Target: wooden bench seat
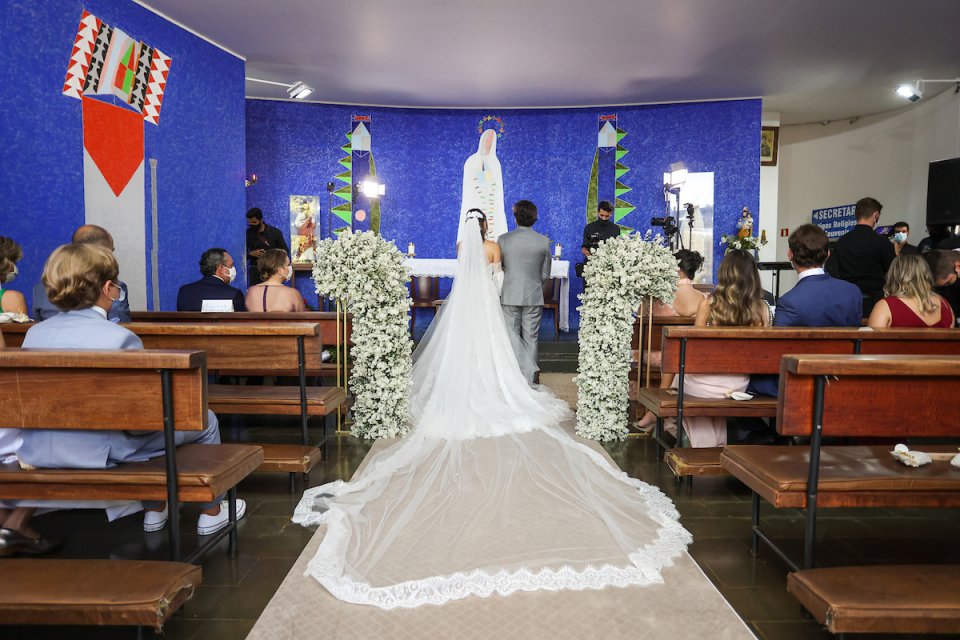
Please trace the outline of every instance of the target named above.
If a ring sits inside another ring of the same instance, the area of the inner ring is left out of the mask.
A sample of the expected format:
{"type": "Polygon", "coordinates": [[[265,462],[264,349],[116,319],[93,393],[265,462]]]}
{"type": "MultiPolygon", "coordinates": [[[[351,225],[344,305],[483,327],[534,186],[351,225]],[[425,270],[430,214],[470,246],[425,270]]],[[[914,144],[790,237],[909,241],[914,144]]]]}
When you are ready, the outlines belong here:
{"type": "Polygon", "coordinates": [[[960,565],[899,565],[889,566],[840,567],[812,569],[791,573],[787,579],[787,589],[830,633],[879,633],[960,634],[960,565]]]}
{"type": "MultiPolygon", "coordinates": [[[[726,399],[701,398],[687,394],[684,398],[684,416],[713,416],[720,415],[728,417],[775,417],[777,408],[777,398],[768,396],[757,396],[750,400],[742,401],[726,399]]],[[[653,411],[662,418],[677,418],[679,401],[676,390],[668,389],[641,388],[636,397],[642,406],[653,411]]]]}
{"type": "Polygon", "coordinates": [[[267,472],[280,472],[308,474],[322,459],[321,449],[307,445],[279,444],[262,444],[264,459],[257,470],[267,472]]]}
{"type": "MultiPolygon", "coordinates": [[[[895,460],[890,453],[893,445],[868,446],[823,446],[820,451],[817,507],[960,507],[960,471],[943,461],[916,468],[910,468],[895,460]]],[[[806,508],[807,490],[810,462],[810,447],[802,446],[730,445],[722,451],[722,466],[775,508],[806,508]]],[[[959,453],[957,445],[925,445],[919,448],[927,452],[959,453]]]]}
{"type": "MultiPolygon", "coordinates": [[[[787,355],[781,362],[777,430],[781,435],[810,438],[810,446],[727,446],[722,455],[722,466],[752,490],[752,545],[755,553],[761,540],[795,570],[815,567],[816,517],[820,507],[905,507],[954,508],[960,506],[960,470],[941,460],[915,469],[895,461],[889,452],[893,445],[836,447],[823,447],[823,437],[852,438],[957,438],[960,434],[960,424],[954,417],[960,413],[960,356],[850,355],[787,355]],[[760,527],[761,498],[778,508],[805,508],[804,547],[802,564],[789,557],[760,527]],[[911,409],[908,415],[890,408],[890,398],[911,397],[911,409]]],[[[920,450],[956,453],[957,445],[911,445],[920,450]]]]}
{"type": "MultiPolygon", "coordinates": [[[[107,469],[22,469],[18,463],[0,464],[0,499],[20,499],[154,500],[163,501],[167,499],[166,461],[164,455],[142,462],[124,463],[107,469]]],[[[176,448],[177,480],[180,500],[188,502],[209,502],[238,484],[241,480],[257,469],[265,458],[261,446],[234,444],[207,445],[189,444],[176,448]]]]}
{"type": "MultiPolygon", "coordinates": [[[[216,412],[250,415],[264,414],[277,415],[301,415],[301,399],[299,387],[287,386],[251,386],[210,384],[208,388],[209,407],[216,412]]],[[[306,387],[306,400],[307,416],[325,416],[346,401],[346,393],[341,387],[306,387]]]]}
{"type": "Polygon", "coordinates": [[[666,452],[663,459],[667,465],[676,476],[716,476],[729,475],[728,471],[724,469],[721,463],[721,455],[724,449],[720,447],[712,448],[675,448],[666,452]]]}
{"type": "Polygon", "coordinates": [[[201,568],[190,564],[175,562],[124,560],[66,559],[34,559],[0,559],[0,625],[131,625],[151,627],[159,632],[166,620],[191,598],[201,582],[201,568]]]}

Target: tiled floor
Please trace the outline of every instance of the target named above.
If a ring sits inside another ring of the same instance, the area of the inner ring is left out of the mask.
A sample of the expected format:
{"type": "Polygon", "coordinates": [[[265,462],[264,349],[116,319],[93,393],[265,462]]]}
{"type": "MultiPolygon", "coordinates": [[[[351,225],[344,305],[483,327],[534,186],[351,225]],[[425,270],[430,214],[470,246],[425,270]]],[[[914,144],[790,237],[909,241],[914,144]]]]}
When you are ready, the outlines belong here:
{"type": "MultiPolygon", "coordinates": [[[[657,485],[676,501],[684,524],[695,536],[689,551],[708,576],[759,637],[788,640],[831,637],[813,621],[804,617],[797,602],[785,591],[785,566],[765,550],[756,558],[749,553],[749,494],[735,479],[697,479],[691,487],[676,485],[667,467],[657,463],[654,444],[648,439],[633,438],[607,448],[618,464],[631,475],[657,485]]],[[[289,520],[299,496],[289,493],[286,474],[257,474],[240,484],[240,496],[248,501],[248,516],[241,522],[239,558],[227,559],[224,545],[203,561],[204,581],[195,597],[166,625],[162,637],[179,640],[243,639],[312,534],[289,520]]],[[[887,510],[833,510],[820,519],[818,553],[824,564],[859,564],[902,561],[960,563],[960,518],[955,511],[887,510]]],[[[144,534],[137,514],[108,525],[100,512],[61,512],[39,517],[36,524],[46,533],[67,539],[61,557],[166,558],[166,534],[144,534]]],[[[370,446],[350,437],[331,437],[325,447],[325,460],[311,474],[312,485],[350,476],[370,446]]],[[[298,437],[295,420],[244,421],[223,419],[224,440],[283,441],[298,437]]],[[[49,627],[0,627],[0,638],[133,638],[131,629],[92,629],[49,627]]],[[[763,510],[765,523],[776,537],[790,542],[798,554],[802,531],[801,515],[793,511],[776,513],[768,507],[763,510]]],[[[576,395],[568,374],[545,374],[545,381],[567,398],[576,395]]],[[[187,535],[195,521],[196,507],[184,507],[185,548],[196,542],[194,534],[187,535]]]]}

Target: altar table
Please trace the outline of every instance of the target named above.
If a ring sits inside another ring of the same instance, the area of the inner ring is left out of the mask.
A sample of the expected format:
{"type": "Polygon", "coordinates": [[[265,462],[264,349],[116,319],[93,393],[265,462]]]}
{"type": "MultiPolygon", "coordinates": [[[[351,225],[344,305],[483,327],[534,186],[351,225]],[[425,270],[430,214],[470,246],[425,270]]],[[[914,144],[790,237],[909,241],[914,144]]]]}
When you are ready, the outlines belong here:
{"type": "MultiPolygon", "coordinates": [[[[457,259],[406,258],[404,262],[411,276],[422,276],[452,278],[455,274],[457,259]]],[[[551,278],[561,279],[558,320],[561,331],[569,331],[569,288],[570,284],[569,275],[570,265],[569,261],[553,259],[551,269],[551,278]]]]}

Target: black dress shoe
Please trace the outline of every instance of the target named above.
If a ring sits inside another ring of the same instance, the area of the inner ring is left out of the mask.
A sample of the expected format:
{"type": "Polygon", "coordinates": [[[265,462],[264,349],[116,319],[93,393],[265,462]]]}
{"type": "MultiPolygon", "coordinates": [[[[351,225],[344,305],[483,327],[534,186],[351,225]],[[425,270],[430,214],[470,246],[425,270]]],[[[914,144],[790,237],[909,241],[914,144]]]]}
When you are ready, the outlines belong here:
{"type": "Polygon", "coordinates": [[[49,553],[61,546],[62,542],[49,540],[42,537],[32,538],[28,537],[17,531],[5,528],[0,528],[0,557],[7,557],[15,555],[41,555],[49,553]]]}

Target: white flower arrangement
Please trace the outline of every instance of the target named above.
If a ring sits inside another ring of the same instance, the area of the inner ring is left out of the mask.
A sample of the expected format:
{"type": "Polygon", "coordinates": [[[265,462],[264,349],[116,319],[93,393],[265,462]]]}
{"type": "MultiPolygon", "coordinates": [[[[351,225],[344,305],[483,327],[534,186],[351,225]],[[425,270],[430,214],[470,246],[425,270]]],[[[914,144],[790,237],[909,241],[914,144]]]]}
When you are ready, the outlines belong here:
{"type": "Polygon", "coordinates": [[[753,236],[748,236],[741,238],[736,235],[725,234],[721,236],[720,245],[722,246],[726,245],[726,252],[735,249],[751,252],[757,251],[763,245],[767,244],[766,239],[760,238],[753,236]]]}
{"type": "Polygon", "coordinates": [[[318,294],[340,300],[353,315],[352,336],[353,366],[349,383],[354,396],[352,435],[374,439],[400,436],[406,433],[409,421],[408,404],[412,367],[411,353],[412,344],[408,329],[409,291],[409,276],[403,262],[404,257],[394,245],[370,231],[359,233],[344,231],[337,240],[327,239],[318,242],[313,276],[318,294]]]}
{"type": "Polygon", "coordinates": [[[649,296],[665,302],[673,301],[677,287],[677,262],[659,234],[651,239],[649,231],[645,237],[635,234],[614,238],[601,243],[584,266],[585,292],[580,295],[579,364],[575,381],[578,387],[577,432],[580,436],[601,441],[624,440],[628,432],[628,418],[630,351],[634,320],[642,301],[649,296]]]}

